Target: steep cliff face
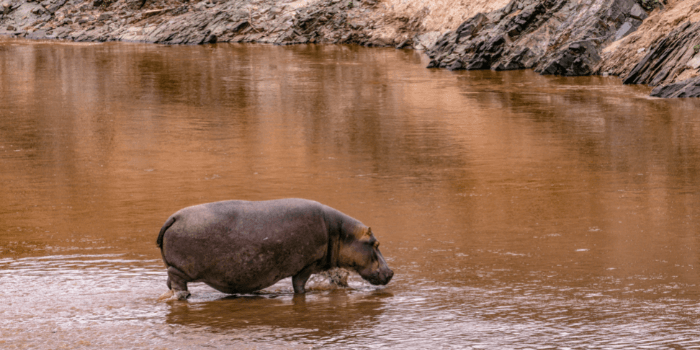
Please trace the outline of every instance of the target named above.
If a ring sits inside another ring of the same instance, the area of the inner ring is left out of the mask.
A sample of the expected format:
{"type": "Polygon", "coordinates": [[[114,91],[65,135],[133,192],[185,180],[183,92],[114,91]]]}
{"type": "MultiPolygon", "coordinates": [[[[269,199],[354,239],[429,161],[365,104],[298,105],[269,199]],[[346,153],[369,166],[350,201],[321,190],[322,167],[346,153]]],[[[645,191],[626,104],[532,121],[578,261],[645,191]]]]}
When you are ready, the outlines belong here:
{"type": "Polygon", "coordinates": [[[626,83],[658,85],[652,95],[666,97],[700,96],[700,0],[475,0],[281,0],[204,0],[197,3],[178,0],[1,0],[0,35],[80,41],[129,41],[174,44],[196,44],[220,42],[256,42],[280,44],[316,43],[353,43],[371,46],[424,49],[431,59],[430,67],[453,69],[485,69],[504,70],[532,68],[541,73],[571,76],[597,74],[621,76],[626,83]]]}

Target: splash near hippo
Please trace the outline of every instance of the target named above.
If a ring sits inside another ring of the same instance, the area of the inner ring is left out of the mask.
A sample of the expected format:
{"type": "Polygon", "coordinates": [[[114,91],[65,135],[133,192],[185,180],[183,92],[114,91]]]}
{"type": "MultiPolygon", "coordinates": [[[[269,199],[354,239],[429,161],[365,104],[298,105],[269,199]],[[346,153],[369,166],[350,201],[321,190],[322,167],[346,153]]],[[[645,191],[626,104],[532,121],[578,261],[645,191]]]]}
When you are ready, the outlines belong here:
{"type": "Polygon", "coordinates": [[[394,275],[379,250],[379,243],[370,229],[359,221],[332,208],[314,201],[302,199],[281,199],[268,201],[226,201],[203,204],[185,208],[170,216],[161,229],[156,242],[161,251],[168,273],[167,285],[170,290],[166,295],[184,299],[190,295],[186,284],[190,282],[202,282],[221,292],[233,294],[253,292],[270,286],[282,279],[291,276],[294,293],[305,293],[305,284],[312,274],[338,267],[356,271],[362,278],[375,285],[386,285],[394,275]]]}

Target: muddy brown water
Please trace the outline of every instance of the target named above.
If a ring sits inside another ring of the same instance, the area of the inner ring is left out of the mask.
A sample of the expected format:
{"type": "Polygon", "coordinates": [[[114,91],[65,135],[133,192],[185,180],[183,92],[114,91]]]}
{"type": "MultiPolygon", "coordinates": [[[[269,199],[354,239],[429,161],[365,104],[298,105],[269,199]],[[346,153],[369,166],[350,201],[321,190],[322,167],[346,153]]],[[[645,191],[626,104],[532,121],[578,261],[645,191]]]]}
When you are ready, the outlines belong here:
{"type": "Polygon", "coordinates": [[[292,348],[639,349],[700,349],[700,100],[663,100],[648,98],[649,87],[622,86],[619,79],[544,77],[531,72],[453,72],[424,69],[427,62],[418,52],[345,46],[308,46],[224,45],[169,47],[156,45],[44,43],[1,39],[0,48],[0,348],[292,348]],[[309,198],[333,206],[372,227],[396,276],[387,287],[375,287],[353,275],[348,289],[333,289],[317,278],[310,282],[311,291],[305,297],[294,297],[289,279],[256,294],[229,296],[197,283],[188,302],[157,303],[156,298],[166,290],[166,277],[154,239],[168,215],[185,206],[226,199],[262,200],[287,197],[309,198]]]}

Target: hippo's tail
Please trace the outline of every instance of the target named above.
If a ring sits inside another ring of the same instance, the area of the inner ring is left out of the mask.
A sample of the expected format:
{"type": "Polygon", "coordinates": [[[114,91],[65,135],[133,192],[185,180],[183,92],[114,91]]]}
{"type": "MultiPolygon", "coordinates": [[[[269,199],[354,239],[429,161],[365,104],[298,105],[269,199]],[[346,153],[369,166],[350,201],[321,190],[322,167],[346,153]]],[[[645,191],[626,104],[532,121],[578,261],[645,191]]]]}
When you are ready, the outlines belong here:
{"type": "Polygon", "coordinates": [[[162,227],[159,233],[156,243],[158,247],[162,249],[164,233],[166,232],[168,228],[172,226],[175,221],[175,217],[174,215],[170,217],[169,217],[165,223],[162,227]]]}

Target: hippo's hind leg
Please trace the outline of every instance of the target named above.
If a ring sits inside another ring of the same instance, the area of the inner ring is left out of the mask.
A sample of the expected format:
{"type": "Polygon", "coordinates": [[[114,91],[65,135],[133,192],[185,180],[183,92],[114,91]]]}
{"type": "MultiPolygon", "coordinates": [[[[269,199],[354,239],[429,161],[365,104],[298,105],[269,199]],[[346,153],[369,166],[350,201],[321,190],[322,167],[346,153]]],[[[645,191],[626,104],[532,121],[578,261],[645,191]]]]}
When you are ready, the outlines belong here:
{"type": "Polygon", "coordinates": [[[187,275],[178,269],[170,265],[167,270],[168,276],[167,285],[171,292],[173,297],[180,300],[184,300],[191,295],[187,288],[187,283],[190,279],[187,275]]]}

